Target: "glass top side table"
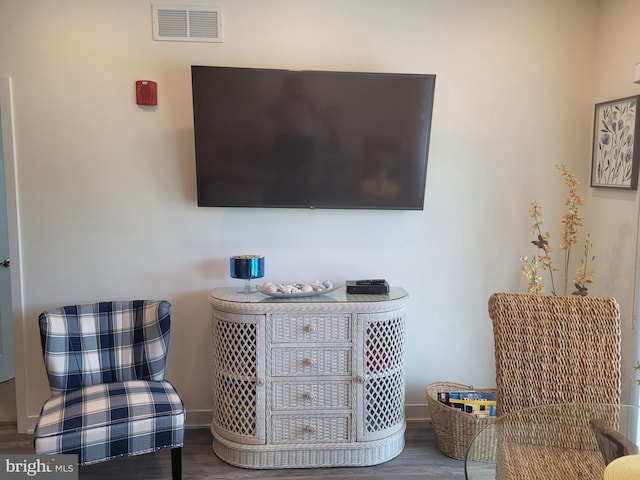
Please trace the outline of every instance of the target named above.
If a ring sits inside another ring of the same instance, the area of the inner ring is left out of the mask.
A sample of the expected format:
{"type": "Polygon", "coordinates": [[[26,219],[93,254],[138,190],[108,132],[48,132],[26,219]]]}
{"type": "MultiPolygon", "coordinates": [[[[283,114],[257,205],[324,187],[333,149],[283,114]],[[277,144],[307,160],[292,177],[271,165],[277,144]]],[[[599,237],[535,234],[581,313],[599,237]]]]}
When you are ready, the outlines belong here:
{"type": "Polygon", "coordinates": [[[465,478],[469,480],[481,480],[496,479],[505,480],[518,479],[537,480],[560,479],[564,480],[603,479],[605,467],[605,459],[596,432],[601,430],[628,441],[628,453],[637,453],[637,446],[640,442],[640,407],[631,405],[591,404],[561,404],[528,408],[501,416],[478,433],[469,446],[465,461],[465,478]],[[482,462],[474,460],[476,458],[488,459],[482,462]]]}

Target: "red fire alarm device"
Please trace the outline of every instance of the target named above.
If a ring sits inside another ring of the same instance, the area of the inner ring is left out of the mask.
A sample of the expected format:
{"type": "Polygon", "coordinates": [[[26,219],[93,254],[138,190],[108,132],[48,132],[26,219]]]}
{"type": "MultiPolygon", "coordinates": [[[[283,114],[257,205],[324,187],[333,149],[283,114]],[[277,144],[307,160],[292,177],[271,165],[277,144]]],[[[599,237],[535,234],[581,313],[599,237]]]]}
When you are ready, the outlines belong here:
{"type": "Polygon", "coordinates": [[[157,86],[156,82],[148,80],[137,80],[136,83],[136,103],[139,105],[157,105],[157,86]]]}

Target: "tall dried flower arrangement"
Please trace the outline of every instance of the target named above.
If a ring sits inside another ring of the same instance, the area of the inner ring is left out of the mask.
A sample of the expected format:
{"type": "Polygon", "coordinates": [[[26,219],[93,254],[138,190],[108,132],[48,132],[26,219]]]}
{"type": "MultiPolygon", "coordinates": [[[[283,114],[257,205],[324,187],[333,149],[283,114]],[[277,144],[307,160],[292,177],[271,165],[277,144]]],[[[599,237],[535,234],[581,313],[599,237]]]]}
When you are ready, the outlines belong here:
{"type": "MultiPolygon", "coordinates": [[[[550,234],[542,231],[543,217],[542,209],[536,200],[532,200],[529,211],[531,217],[534,221],[531,234],[537,239],[530,242],[540,250],[530,261],[528,257],[521,257],[521,270],[528,279],[528,294],[540,295],[544,292],[543,274],[548,270],[550,279],[551,295],[558,295],[553,273],[560,270],[553,264],[551,255],[553,248],[549,242],[550,234]]],[[[564,253],[563,265],[564,269],[564,278],[561,295],[567,295],[569,280],[569,271],[571,256],[571,247],[578,242],[582,219],[579,212],[579,208],[582,204],[582,200],[577,191],[578,182],[574,175],[562,164],[555,165],[561,172],[564,184],[568,190],[568,196],[565,202],[567,210],[562,216],[561,222],[563,227],[559,246],[564,253]]],[[[588,269],[589,265],[596,258],[589,255],[592,245],[589,234],[587,234],[584,245],[583,255],[573,283],[575,288],[571,295],[587,296],[588,292],[587,284],[593,283],[594,271],[588,269]]]]}

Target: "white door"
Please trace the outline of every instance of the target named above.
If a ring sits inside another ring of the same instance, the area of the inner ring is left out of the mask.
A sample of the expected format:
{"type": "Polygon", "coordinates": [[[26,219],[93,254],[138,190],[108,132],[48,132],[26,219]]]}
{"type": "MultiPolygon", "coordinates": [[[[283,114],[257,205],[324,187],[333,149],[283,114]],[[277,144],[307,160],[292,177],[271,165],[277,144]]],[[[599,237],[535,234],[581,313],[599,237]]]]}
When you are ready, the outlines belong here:
{"type": "MultiPolygon", "coordinates": [[[[7,216],[3,150],[2,133],[2,122],[0,122],[0,382],[13,378],[15,374],[12,323],[11,294],[9,255],[9,248],[7,216]]],[[[0,119],[2,119],[3,112],[0,105],[0,119]]]]}

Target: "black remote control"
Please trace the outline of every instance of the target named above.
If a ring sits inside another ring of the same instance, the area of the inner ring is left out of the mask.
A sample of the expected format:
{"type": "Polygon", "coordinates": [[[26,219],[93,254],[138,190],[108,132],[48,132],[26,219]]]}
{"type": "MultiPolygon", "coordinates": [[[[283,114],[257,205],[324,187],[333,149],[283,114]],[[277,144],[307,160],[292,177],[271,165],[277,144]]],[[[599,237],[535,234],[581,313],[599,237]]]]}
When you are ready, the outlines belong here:
{"type": "Polygon", "coordinates": [[[386,283],[384,279],[369,279],[367,280],[358,280],[356,281],[356,285],[378,285],[386,283]]]}

